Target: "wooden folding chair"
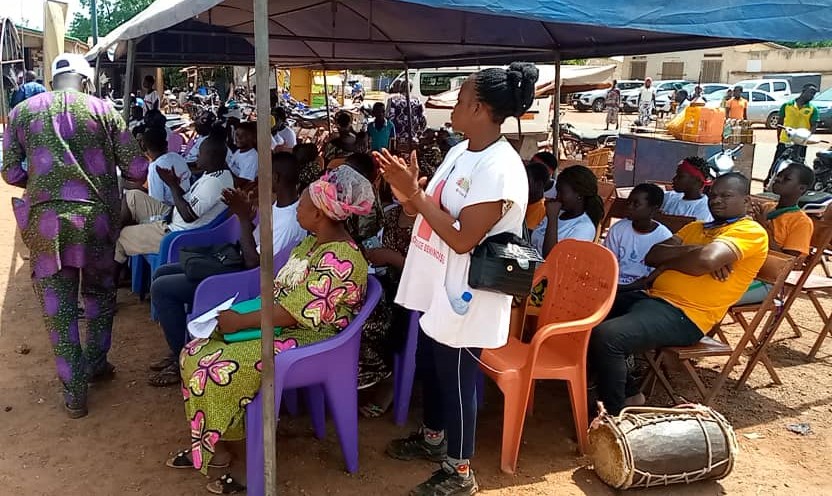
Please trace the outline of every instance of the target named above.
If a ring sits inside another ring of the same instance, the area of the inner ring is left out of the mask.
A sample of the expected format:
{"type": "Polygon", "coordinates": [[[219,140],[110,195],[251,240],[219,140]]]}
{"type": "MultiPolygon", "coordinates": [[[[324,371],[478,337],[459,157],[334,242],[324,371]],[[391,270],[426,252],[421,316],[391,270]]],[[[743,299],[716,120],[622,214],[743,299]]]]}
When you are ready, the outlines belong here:
{"type": "Polygon", "coordinates": [[[604,206],[604,216],[598,225],[596,233],[595,242],[597,242],[601,239],[601,235],[609,225],[610,219],[610,213],[617,197],[617,191],[614,182],[602,181],[598,181],[598,194],[602,199],[604,206]]]}
{"type": "MultiPolygon", "coordinates": [[[[763,329],[777,325],[784,315],[777,311],[778,299],[788,276],[794,264],[795,258],[778,252],[769,251],[766,261],[758,273],[757,279],[772,285],[772,289],[757,310],[752,320],[744,326],[743,336],[735,347],[706,336],[698,342],[690,346],[658,348],[653,354],[645,353],[646,358],[652,369],[642,384],[642,390],[649,383],[654,383],[657,378],[675,403],[677,396],[661,367],[662,363],[667,356],[674,357],[682,364],[683,368],[693,381],[703,400],[703,404],[709,405],[721,389],[732,370],[736,365],[750,342],[757,344],[753,352],[756,360],[768,361],[761,339],[755,338],[755,334],[768,313],[769,314],[763,329]],[[710,389],[702,381],[693,364],[694,359],[724,355],[729,357],[710,389]]],[[[777,384],[781,383],[774,369],[771,368],[772,377],[777,384]]]]}
{"type": "Polygon", "coordinates": [[[656,215],[655,220],[666,226],[671,232],[675,234],[683,227],[692,222],[696,221],[695,217],[676,215],[660,212],[656,215]]]}
{"type": "MultiPolygon", "coordinates": [[[[789,323],[798,338],[803,334],[790,315],[791,307],[798,296],[805,292],[812,302],[823,322],[825,330],[831,317],[823,309],[818,298],[818,294],[832,292],[832,278],[812,274],[814,270],[823,260],[824,252],[832,242],[832,210],[828,210],[821,219],[813,219],[814,227],[811,243],[811,252],[803,266],[802,270],[795,270],[789,276],[786,282],[787,297],[784,306],[785,320],[789,323]]],[[[813,359],[827,333],[822,332],[811,351],[809,357],[813,359]]]]}

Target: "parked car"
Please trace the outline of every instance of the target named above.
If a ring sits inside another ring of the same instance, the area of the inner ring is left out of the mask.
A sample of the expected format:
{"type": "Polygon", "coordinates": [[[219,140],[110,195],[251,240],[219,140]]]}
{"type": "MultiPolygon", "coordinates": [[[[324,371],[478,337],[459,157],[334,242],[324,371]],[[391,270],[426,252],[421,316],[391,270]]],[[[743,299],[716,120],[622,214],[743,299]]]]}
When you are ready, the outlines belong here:
{"type": "MultiPolygon", "coordinates": [[[[743,92],[742,97],[748,100],[748,120],[754,123],[761,123],[765,124],[767,128],[773,129],[777,126],[780,107],[787,101],[783,98],[777,98],[771,94],[760,91],[753,90],[743,92]]],[[[728,90],[721,90],[710,94],[706,106],[712,108],[719,108],[728,90]]]]}
{"type": "Polygon", "coordinates": [[[832,130],[832,86],[824,91],[816,95],[812,102],[819,110],[820,118],[819,126],[828,130],[832,130]]]}
{"type": "Polygon", "coordinates": [[[736,85],[740,85],[746,90],[756,90],[763,91],[768,93],[776,98],[786,98],[801,92],[804,85],[813,83],[816,87],[820,86],[821,74],[783,74],[781,75],[769,75],[764,77],[764,79],[755,79],[739,81],[736,85]]]}
{"type": "MultiPolygon", "coordinates": [[[[655,109],[669,111],[670,107],[670,100],[675,90],[681,89],[691,82],[687,80],[668,80],[666,81],[654,81],[653,86],[656,90],[656,102],[655,109]]],[[[623,111],[627,112],[635,112],[638,108],[639,91],[628,92],[627,98],[624,101],[623,111]]],[[[636,89],[640,90],[641,86],[636,89]]]]}
{"type": "Polygon", "coordinates": [[[728,84],[718,83],[692,83],[684,86],[681,88],[688,93],[689,96],[694,94],[694,90],[697,85],[702,87],[706,100],[710,100],[709,95],[717,91],[724,90],[732,89],[734,87],[728,84]]]}
{"type": "MultiPolygon", "coordinates": [[[[571,103],[574,108],[581,111],[592,110],[595,112],[603,112],[605,108],[605,100],[609,89],[602,89],[600,90],[594,90],[583,92],[573,93],[571,103]]],[[[617,82],[617,87],[622,93],[622,101],[626,91],[637,89],[643,86],[643,82],[636,80],[623,80],[617,82]]]]}

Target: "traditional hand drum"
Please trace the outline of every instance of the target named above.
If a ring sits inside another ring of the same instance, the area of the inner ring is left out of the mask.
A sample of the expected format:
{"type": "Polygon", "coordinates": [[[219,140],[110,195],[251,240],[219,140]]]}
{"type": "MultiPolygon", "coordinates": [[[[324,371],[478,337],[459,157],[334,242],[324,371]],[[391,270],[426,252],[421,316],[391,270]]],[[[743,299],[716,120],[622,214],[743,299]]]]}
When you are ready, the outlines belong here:
{"type": "Polygon", "coordinates": [[[604,411],[593,421],[589,431],[589,455],[593,461],[595,473],[607,484],[618,489],[627,489],[633,487],[648,487],[723,478],[730,474],[738,451],[738,445],[734,431],[725,418],[711,408],[700,405],[683,405],[673,408],[625,407],[617,417],[609,415],[604,411]]]}

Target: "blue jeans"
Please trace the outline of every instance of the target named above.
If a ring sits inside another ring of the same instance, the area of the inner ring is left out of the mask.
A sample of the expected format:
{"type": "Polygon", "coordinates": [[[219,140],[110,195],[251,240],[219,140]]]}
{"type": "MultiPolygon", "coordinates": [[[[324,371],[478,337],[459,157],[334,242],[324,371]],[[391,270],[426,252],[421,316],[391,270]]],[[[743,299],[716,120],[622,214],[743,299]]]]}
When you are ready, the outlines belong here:
{"type": "Polygon", "coordinates": [[[617,415],[624,406],[628,372],[626,360],[629,355],[644,353],[662,347],[691,345],[702,339],[703,333],[681,310],[661,299],[652,297],[641,291],[620,293],[605,321],[593,329],[590,339],[588,359],[591,370],[595,373],[599,396],[609,414],[617,415]]]}
{"type": "Polygon", "coordinates": [[[186,308],[192,307],[196,289],[199,283],[188,279],[181,264],[175,263],[164,265],[158,268],[153,276],[150,291],[152,301],[172,355],[177,357],[187,341],[187,315],[186,308]]]}

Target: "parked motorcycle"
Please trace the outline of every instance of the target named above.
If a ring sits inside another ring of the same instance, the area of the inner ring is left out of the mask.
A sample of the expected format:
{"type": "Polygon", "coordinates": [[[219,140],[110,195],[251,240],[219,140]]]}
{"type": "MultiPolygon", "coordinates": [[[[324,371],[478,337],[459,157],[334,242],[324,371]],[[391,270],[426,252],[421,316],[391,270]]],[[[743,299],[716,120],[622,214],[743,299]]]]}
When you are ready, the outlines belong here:
{"type": "Polygon", "coordinates": [[[832,148],[825,150],[817,153],[813,163],[813,167],[815,174],[815,182],[813,190],[818,191],[824,191],[832,193],[832,148]]]}
{"type": "Polygon", "coordinates": [[[783,130],[786,134],[789,140],[784,151],[781,153],[773,163],[768,175],[768,179],[764,189],[770,192],[774,177],[791,163],[796,163],[805,164],[805,160],[795,145],[800,146],[806,146],[812,144],[822,143],[826,141],[815,139],[812,133],[809,129],[801,128],[794,128],[782,126],[777,126],[777,130],[783,130]]]}
{"type": "Polygon", "coordinates": [[[740,144],[735,147],[726,150],[724,147],[721,151],[713,155],[706,160],[706,162],[711,172],[711,176],[715,178],[734,171],[735,160],[740,154],[744,146],[743,144],[740,144]]]}
{"type": "Polygon", "coordinates": [[[614,148],[618,135],[618,131],[597,131],[579,130],[569,123],[560,123],[560,140],[562,149],[567,157],[576,157],[579,155],[583,156],[587,153],[600,147],[614,148]]]}

